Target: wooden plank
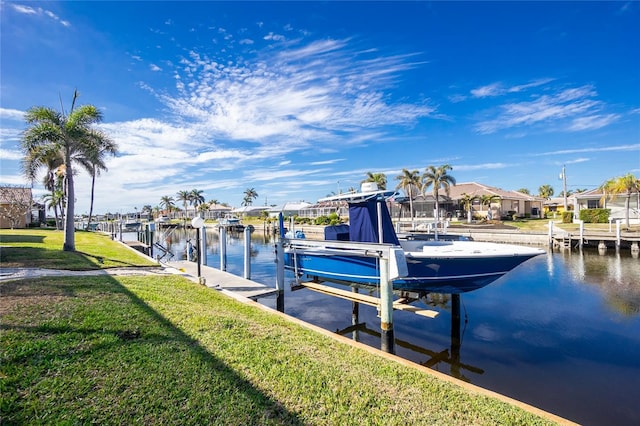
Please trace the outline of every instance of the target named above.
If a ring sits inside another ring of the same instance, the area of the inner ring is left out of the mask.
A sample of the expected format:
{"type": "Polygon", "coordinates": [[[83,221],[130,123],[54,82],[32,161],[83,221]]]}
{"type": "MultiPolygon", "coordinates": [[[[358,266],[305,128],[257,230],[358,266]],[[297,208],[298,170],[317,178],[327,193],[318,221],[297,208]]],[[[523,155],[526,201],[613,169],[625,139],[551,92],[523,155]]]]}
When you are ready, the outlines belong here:
{"type": "MultiPolygon", "coordinates": [[[[342,298],[371,306],[377,307],[380,303],[379,298],[371,296],[344,290],[329,286],[313,282],[300,282],[299,284],[302,286],[321,293],[342,298]]],[[[433,310],[419,308],[411,305],[394,302],[392,307],[396,310],[400,310],[431,318],[434,318],[440,313],[433,310]]]]}

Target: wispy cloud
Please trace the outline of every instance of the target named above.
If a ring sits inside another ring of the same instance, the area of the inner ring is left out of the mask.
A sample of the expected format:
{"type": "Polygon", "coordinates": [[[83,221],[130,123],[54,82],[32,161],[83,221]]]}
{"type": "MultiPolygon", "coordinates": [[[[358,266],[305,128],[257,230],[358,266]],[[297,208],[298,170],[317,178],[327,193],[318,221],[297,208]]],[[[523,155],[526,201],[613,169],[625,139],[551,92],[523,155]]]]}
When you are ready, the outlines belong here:
{"type": "Polygon", "coordinates": [[[553,125],[561,130],[572,131],[590,130],[600,128],[612,123],[620,117],[616,114],[602,114],[601,112],[605,106],[602,102],[594,99],[598,95],[593,86],[585,85],[580,87],[564,89],[554,94],[547,94],[539,96],[532,101],[513,102],[499,106],[493,119],[482,121],[475,125],[475,130],[482,134],[489,134],[504,129],[541,124],[553,125]]]}
{"type": "Polygon", "coordinates": [[[9,109],[0,107],[0,120],[4,120],[23,121],[25,112],[23,111],[18,110],[14,109],[9,109]]]}
{"type": "Polygon", "coordinates": [[[469,165],[459,165],[457,164],[452,166],[454,170],[459,171],[472,171],[477,170],[496,169],[500,169],[517,166],[516,164],[508,163],[503,163],[498,162],[494,163],[488,163],[469,165]]]}
{"type": "Polygon", "coordinates": [[[503,83],[497,82],[471,90],[470,92],[473,97],[480,98],[501,96],[510,93],[516,93],[524,91],[528,89],[544,85],[553,81],[555,79],[547,78],[539,79],[524,84],[511,86],[505,86],[503,83]]]}
{"type": "Polygon", "coordinates": [[[177,95],[159,94],[159,98],[178,116],[196,126],[206,128],[212,139],[225,140],[229,143],[250,141],[264,147],[277,145],[289,152],[307,147],[314,142],[323,142],[325,148],[331,144],[338,146],[359,132],[391,125],[410,125],[419,118],[432,115],[435,109],[424,100],[413,103],[390,102],[386,94],[405,71],[416,67],[419,63],[411,60],[413,55],[383,56],[380,52],[358,51],[350,46],[347,40],[322,40],[303,44],[298,41],[274,54],[269,50],[260,51],[256,60],[233,63],[193,51],[174,69],[177,95]]]}
{"type": "Polygon", "coordinates": [[[21,4],[9,3],[12,8],[17,12],[25,15],[42,16],[47,17],[53,20],[61,25],[65,27],[70,27],[71,23],[68,21],[62,19],[54,13],[48,10],[44,9],[40,7],[35,8],[30,6],[22,5],[21,4]]]}
{"type": "Polygon", "coordinates": [[[540,156],[559,155],[568,154],[585,153],[598,152],[621,151],[640,151],[640,144],[629,144],[627,145],[610,146],[602,147],[592,147],[588,148],[572,149],[552,151],[534,154],[528,154],[534,156],[540,156]]]}

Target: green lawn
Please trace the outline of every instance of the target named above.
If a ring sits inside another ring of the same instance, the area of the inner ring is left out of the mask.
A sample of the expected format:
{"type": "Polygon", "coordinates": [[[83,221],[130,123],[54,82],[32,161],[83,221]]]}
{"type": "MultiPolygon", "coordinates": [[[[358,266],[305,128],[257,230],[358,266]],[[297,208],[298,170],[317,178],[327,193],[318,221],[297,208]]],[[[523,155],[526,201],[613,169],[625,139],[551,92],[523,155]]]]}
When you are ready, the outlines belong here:
{"type": "Polygon", "coordinates": [[[1,283],[2,333],[0,337],[1,407],[2,424],[143,424],[376,424],[380,425],[433,424],[462,425],[485,424],[549,424],[538,417],[497,400],[480,396],[416,370],[331,339],[257,307],[243,304],[178,276],[132,276],[115,278],[105,276],[97,277],[51,278],[1,283]]]}
{"type": "Polygon", "coordinates": [[[56,269],[83,270],[133,266],[152,266],[157,264],[131,250],[124,248],[119,242],[111,240],[109,236],[97,232],[76,231],[75,235],[76,243],[76,252],[66,252],[62,251],[64,232],[50,229],[19,229],[15,230],[3,229],[0,232],[0,262],[3,267],[35,267],[56,269]]]}

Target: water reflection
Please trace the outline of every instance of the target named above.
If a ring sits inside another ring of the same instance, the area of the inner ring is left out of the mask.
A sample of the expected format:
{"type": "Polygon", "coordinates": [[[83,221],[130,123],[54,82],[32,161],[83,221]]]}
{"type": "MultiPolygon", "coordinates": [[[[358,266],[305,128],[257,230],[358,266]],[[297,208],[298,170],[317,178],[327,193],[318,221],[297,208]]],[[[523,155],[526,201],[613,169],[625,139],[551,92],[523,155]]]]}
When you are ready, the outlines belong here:
{"type": "MultiPolygon", "coordinates": [[[[464,332],[461,328],[460,302],[461,294],[433,294],[426,297],[427,305],[434,307],[438,306],[449,310],[451,314],[450,341],[450,347],[439,351],[433,350],[406,340],[395,338],[396,347],[407,349],[413,353],[429,357],[425,360],[418,363],[428,368],[435,368],[440,364],[447,364],[449,368],[449,375],[468,382],[472,381],[460,371],[462,370],[477,374],[484,374],[484,369],[461,362],[461,354],[462,336],[464,332]],[[427,301],[433,296],[434,302],[427,301]]],[[[351,333],[353,340],[360,342],[361,332],[377,339],[382,339],[381,331],[368,326],[366,322],[359,322],[359,302],[352,302],[352,325],[336,331],[336,333],[345,336],[351,333]]],[[[465,328],[468,319],[465,318],[465,328]]],[[[359,291],[354,287],[355,292],[359,291]]]]}
{"type": "Polygon", "coordinates": [[[563,253],[564,261],[569,267],[575,280],[585,285],[592,286],[602,293],[609,307],[618,313],[627,316],[637,316],[640,312],[640,263],[632,254],[621,251],[613,252],[603,256],[593,251],[582,250],[575,252],[567,251],[563,253]]]}

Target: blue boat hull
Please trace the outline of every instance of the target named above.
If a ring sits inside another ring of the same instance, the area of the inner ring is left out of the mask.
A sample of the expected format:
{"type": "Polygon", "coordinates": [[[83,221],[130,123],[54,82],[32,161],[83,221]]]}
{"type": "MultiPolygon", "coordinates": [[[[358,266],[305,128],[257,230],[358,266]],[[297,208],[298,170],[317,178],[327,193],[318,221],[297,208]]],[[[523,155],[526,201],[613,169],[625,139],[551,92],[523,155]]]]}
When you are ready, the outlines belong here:
{"type": "MultiPolygon", "coordinates": [[[[535,255],[510,256],[493,257],[489,260],[483,257],[419,258],[407,256],[408,276],[393,281],[394,290],[421,291],[440,293],[463,293],[484,287],[535,255]]],[[[301,276],[305,275],[312,280],[371,285],[379,285],[379,268],[377,259],[363,256],[329,255],[318,253],[295,253],[286,255],[285,260],[286,267],[301,276]]]]}

